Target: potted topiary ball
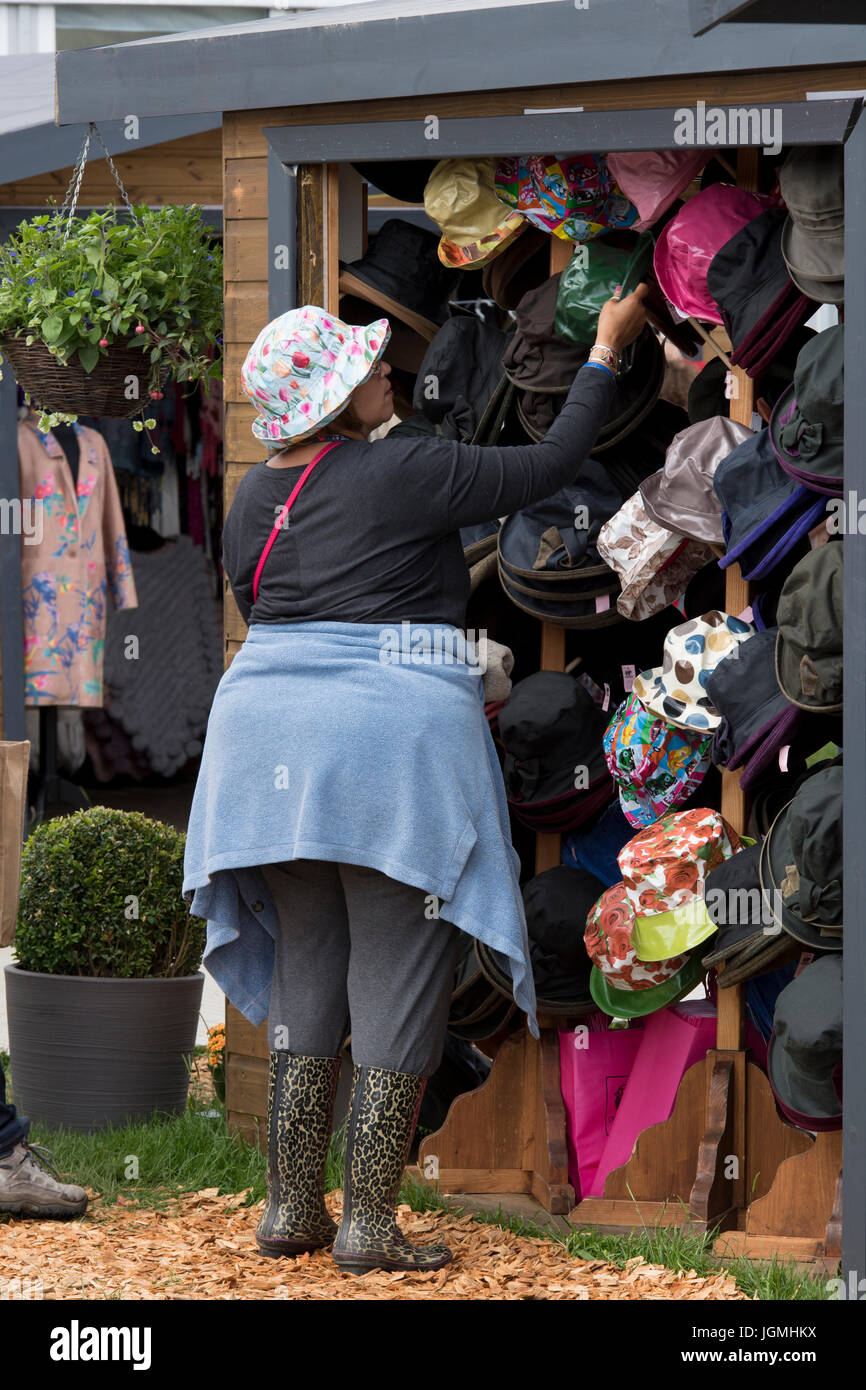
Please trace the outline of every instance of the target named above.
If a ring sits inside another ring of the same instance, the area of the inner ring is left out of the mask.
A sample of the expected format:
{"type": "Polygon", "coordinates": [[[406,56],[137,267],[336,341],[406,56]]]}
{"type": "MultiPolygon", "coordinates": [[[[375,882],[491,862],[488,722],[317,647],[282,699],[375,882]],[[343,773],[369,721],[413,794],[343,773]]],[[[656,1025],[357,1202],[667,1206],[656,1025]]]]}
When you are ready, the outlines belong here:
{"type": "Polygon", "coordinates": [[[199,972],[207,924],[191,916],[181,893],[185,836],[172,827],[139,814],[98,806],[37,825],[24,847],[14,964],[5,969],[10,1049],[14,1064],[16,1106],[31,1120],[84,1132],[159,1113],[177,1115],[185,1110],[204,976],[199,972]]]}

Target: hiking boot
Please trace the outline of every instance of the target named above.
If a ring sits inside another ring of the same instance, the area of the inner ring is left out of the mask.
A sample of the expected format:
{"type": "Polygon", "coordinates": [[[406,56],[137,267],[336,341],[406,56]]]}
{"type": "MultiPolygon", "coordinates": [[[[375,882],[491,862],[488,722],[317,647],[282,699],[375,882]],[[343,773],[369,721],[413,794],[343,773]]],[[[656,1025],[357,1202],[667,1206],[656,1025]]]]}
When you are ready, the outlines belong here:
{"type": "Polygon", "coordinates": [[[9,1154],[0,1155],[0,1213],[48,1219],[58,1219],[79,1216],[87,1209],[88,1197],[83,1187],[62,1183],[53,1162],[53,1154],[43,1147],[22,1141],[15,1145],[9,1154]]]}
{"type": "Polygon", "coordinates": [[[308,1058],[280,1051],[270,1053],[268,1104],[268,1150],[267,1203],[255,1233],[260,1252],[269,1257],[293,1256],[332,1245],[337,1229],[326,1208],[324,1198],[325,1172],[341,1058],[308,1058]]]}
{"type": "Polygon", "coordinates": [[[413,1246],[397,1227],[395,1207],[427,1080],[420,1076],[355,1065],[348,1125],[342,1220],[333,1249],[334,1260],[342,1270],[360,1275],[373,1268],[389,1271],[429,1271],[439,1269],[453,1259],[451,1250],[442,1245],[413,1246]]]}

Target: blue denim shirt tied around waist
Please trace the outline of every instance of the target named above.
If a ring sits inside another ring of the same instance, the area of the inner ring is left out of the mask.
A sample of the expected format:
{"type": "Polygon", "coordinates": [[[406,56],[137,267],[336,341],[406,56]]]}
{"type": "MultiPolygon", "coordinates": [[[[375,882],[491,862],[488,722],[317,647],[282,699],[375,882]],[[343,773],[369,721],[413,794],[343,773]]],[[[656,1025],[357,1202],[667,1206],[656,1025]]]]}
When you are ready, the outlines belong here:
{"type": "Polygon", "coordinates": [[[182,890],[194,914],[208,921],[205,966],[234,1005],[256,1026],[267,1018],[277,924],[275,909],[260,865],[303,858],[365,865],[437,897],[438,915],[510,958],[514,997],[537,1038],[534,989],[516,851],[512,846],[503,779],[483,706],[482,672],[458,629],[446,624],[324,622],[253,624],[242,648],[222,677],[213,702],[187,832],[182,890]]]}

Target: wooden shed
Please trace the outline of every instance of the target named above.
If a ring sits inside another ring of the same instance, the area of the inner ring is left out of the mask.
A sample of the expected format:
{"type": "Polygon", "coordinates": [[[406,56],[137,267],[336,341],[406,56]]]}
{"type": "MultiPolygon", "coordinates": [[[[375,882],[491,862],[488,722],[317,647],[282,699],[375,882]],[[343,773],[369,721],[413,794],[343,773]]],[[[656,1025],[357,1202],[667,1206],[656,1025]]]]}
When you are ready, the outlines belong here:
{"type": "MultiPolygon", "coordinates": [[[[269,317],[305,301],[337,309],[339,261],[357,255],[365,234],[363,188],[349,165],[357,161],[564,151],[674,149],[677,112],[704,106],[779,110],[786,144],[844,144],[847,184],[846,487],[866,488],[866,400],[862,367],[866,343],[866,123],[860,113],[866,86],[866,29],[848,22],[851,5],[826,5],[816,23],[805,5],[764,0],[676,0],[650,8],[639,0],[523,4],[516,0],[417,0],[411,5],[383,0],[356,12],[296,17],[58,56],[58,121],[117,121],[125,112],[193,114],[219,94],[222,111],[223,202],[225,219],[226,509],[246,468],[261,458],[237,372],[248,346],[269,317]]],[[[845,1130],[812,1137],[780,1120],[767,1080],[744,1048],[745,1007],[741,985],[719,991],[717,1047],[685,1075],[671,1119],[642,1133],[627,1164],[609,1175],[603,1196],[576,1202],[568,1173],[556,1020],[542,1018],[540,1043],[524,1029],[500,1043],[488,1082],[456,1100],[442,1130],[423,1141],[419,1162],[449,1193],[531,1194],[548,1210],[603,1230],[688,1223],[701,1230],[720,1226],[725,1251],[786,1256],[863,1272],[866,1267],[866,1091],[858,1068],[850,1067],[845,1087],[845,1130]],[[842,1229],[842,1141],[847,1179],[842,1229]]],[[[845,916],[860,923],[866,876],[862,851],[866,747],[866,553],[861,537],[845,538],[845,795],[845,916]]],[[[228,1009],[228,1123],[251,1137],[261,1133],[266,1109],[267,1039],[228,1009]]],[[[863,1052],[866,944],[856,931],[849,938],[845,977],[845,1048],[853,1058],[863,1052]]],[[[742,187],[755,187],[760,139],[745,133],[728,143],[742,187]]],[[[563,669],[564,633],[539,622],[540,666],[563,669]]],[[[725,774],[722,810],[735,829],[744,830],[746,808],[736,775],[725,774]]],[[[244,625],[226,591],[225,656],[228,664],[244,639],[244,625]]],[[[747,423],[753,415],[753,382],[739,371],[731,415],[747,423]]],[[[737,614],[749,603],[748,587],[735,567],[729,572],[726,609],[737,614]]],[[[536,870],[559,862],[558,837],[538,836],[536,870]]]]}

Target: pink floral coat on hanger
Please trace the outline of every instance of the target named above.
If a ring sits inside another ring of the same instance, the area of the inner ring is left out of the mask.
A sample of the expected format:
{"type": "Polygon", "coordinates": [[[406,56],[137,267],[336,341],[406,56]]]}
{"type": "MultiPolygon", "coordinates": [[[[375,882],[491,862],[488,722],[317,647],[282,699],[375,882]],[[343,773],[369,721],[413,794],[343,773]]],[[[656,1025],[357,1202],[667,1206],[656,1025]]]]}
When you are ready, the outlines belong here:
{"type": "Polygon", "coordinates": [[[77,489],[64,451],[52,433],[42,434],[33,422],[24,419],[18,426],[20,490],[24,516],[33,518],[32,532],[22,535],[22,593],[25,639],[25,702],[31,706],[50,705],[100,707],[103,703],[103,665],[107,594],[118,610],[138,606],[119,494],[108,449],[102,436],[91,429],[75,424],[80,449],[77,489]]]}

